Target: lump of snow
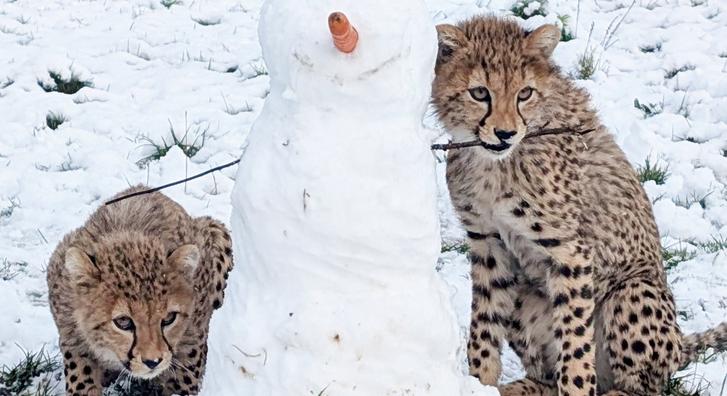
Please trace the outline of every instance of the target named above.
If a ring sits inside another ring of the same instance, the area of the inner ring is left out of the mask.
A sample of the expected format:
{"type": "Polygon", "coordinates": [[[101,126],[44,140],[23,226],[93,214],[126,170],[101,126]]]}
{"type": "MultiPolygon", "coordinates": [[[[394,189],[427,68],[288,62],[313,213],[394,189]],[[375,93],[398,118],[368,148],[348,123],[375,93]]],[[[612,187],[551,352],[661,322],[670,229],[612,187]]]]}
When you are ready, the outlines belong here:
{"type": "Polygon", "coordinates": [[[287,395],[316,394],[347,395],[497,395],[467,376],[458,352],[464,347],[448,291],[435,269],[440,246],[434,163],[421,123],[428,102],[437,42],[434,26],[421,0],[384,1],[328,0],[303,1],[269,0],[263,8],[260,24],[261,44],[270,75],[271,91],[251,133],[248,147],[242,159],[232,197],[234,211],[232,219],[236,260],[222,312],[213,318],[208,373],[204,387],[205,394],[287,395]],[[344,54],[335,49],[326,23],[329,13],[342,10],[359,31],[360,41],[354,53],[344,54]]]}

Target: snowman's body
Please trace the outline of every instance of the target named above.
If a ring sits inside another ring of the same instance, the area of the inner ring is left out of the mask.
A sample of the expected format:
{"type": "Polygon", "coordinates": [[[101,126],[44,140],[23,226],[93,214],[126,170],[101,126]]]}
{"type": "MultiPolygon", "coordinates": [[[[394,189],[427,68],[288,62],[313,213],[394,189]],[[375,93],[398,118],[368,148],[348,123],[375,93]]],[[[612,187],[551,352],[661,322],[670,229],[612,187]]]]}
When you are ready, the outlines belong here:
{"type": "Polygon", "coordinates": [[[253,129],[239,169],[233,198],[234,211],[232,220],[236,260],[223,313],[215,317],[210,338],[211,352],[204,393],[210,395],[363,395],[469,395],[472,380],[465,377],[457,353],[461,340],[448,294],[434,269],[440,248],[433,158],[420,126],[429,96],[437,41],[435,30],[421,0],[269,0],[262,10],[260,37],[271,80],[271,92],[253,129]],[[360,33],[360,44],[351,55],[342,54],[332,45],[326,22],[331,11],[344,11],[360,33]]]}

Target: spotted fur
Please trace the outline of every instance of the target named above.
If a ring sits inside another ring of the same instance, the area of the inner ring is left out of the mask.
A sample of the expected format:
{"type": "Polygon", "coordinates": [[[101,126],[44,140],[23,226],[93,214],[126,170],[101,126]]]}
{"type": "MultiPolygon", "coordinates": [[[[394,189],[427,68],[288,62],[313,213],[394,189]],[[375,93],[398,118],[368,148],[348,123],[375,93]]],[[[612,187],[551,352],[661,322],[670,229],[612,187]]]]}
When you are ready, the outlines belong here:
{"type": "Polygon", "coordinates": [[[470,371],[485,384],[496,385],[501,373],[500,353],[502,340],[508,340],[527,370],[527,378],[501,387],[503,395],[659,395],[665,382],[677,369],[707,347],[725,348],[726,325],[702,335],[683,337],[676,321],[674,299],[667,285],[661,258],[660,241],[650,202],[631,166],[590,105],[588,94],[565,77],[549,58],[560,38],[558,27],[547,25],[528,33],[515,22],[493,17],[477,17],[459,24],[438,26],[440,44],[433,87],[433,103],[441,121],[456,141],[482,140],[483,145],[448,152],[447,178],[452,201],[468,233],[473,285],[472,316],[468,350],[470,371]],[[574,132],[525,138],[542,128],[573,128],[574,132]]]}
{"type": "MultiPolygon", "coordinates": [[[[82,227],[66,235],[51,257],[47,276],[51,309],[60,334],[60,347],[64,358],[66,390],[67,395],[79,396],[83,395],[100,396],[103,389],[121,373],[153,381],[162,387],[165,395],[189,395],[198,393],[205,368],[209,322],[213,311],[221,306],[228,273],[232,267],[231,237],[223,224],[208,217],[192,218],[176,203],[159,192],[99,208],[82,227]]],[[[142,189],[137,186],[118,195],[128,194],[142,189]]]]}

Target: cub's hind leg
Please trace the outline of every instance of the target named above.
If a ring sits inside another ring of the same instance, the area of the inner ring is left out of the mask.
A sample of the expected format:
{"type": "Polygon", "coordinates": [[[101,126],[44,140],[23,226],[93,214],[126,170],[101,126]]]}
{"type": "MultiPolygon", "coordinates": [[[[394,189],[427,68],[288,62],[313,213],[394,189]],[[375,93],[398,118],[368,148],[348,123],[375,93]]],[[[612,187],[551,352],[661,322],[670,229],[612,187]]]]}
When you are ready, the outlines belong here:
{"type": "Polygon", "coordinates": [[[597,312],[596,321],[596,336],[599,347],[597,351],[597,367],[599,375],[599,388],[602,392],[611,391],[608,395],[626,394],[644,396],[660,395],[664,385],[679,366],[682,336],[676,322],[674,301],[671,293],[658,277],[652,278],[645,277],[627,280],[616,286],[606,298],[597,312]]]}

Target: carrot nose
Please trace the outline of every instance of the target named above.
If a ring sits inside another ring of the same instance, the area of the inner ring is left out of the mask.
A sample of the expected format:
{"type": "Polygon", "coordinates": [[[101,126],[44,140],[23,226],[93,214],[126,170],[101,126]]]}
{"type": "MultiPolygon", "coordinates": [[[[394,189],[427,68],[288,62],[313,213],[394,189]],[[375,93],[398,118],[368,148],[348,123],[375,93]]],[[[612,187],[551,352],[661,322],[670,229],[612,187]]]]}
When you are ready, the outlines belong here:
{"type": "Polygon", "coordinates": [[[338,50],[344,53],[349,53],[353,52],[357,45],[358,41],[358,32],[351,24],[346,16],[340,12],[334,12],[328,17],[329,28],[333,38],[334,44],[338,50]]]}

